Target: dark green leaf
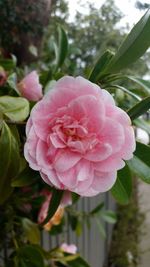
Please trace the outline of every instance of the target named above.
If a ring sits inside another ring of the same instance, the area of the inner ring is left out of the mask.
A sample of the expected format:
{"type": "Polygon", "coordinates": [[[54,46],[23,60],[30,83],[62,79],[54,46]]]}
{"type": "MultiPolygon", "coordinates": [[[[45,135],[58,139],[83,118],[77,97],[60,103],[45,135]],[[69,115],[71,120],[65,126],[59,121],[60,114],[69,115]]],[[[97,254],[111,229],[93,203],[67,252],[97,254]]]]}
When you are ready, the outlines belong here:
{"type": "Polygon", "coordinates": [[[0,66],[2,66],[5,70],[9,70],[8,71],[13,69],[16,65],[16,64],[15,60],[11,59],[0,59],[0,66]]]}
{"type": "Polygon", "coordinates": [[[72,261],[69,261],[69,267],[91,267],[89,265],[83,258],[79,257],[74,260],[72,261]]]}
{"type": "Polygon", "coordinates": [[[22,218],[22,224],[25,235],[28,241],[32,244],[39,244],[40,242],[40,232],[37,224],[33,222],[27,218],[22,218]]]}
{"type": "Polygon", "coordinates": [[[73,192],[72,195],[72,202],[73,204],[77,202],[80,198],[80,195],[77,194],[73,192]]]}
{"type": "Polygon", "coordinates": [[[144,89],[145,93],[149,95],[150,93],[150,82],[146,80],[141,79],[136,77],[130,76],[128,76],[126,77],[133,81],[137,83],[139,86],[140,84],[140,88],[141,87],[144,89]]]}
{"type": "Polygon", "coordinates": [[[104,202],[103,202],[99,204],[89,213],[92,215],[96,214],[97,213],[102,210],[102,209],[104,206],[104,202]]]}
{"type": "Polygon", "coordinates": [[[63,194],[64,191],[59,190],[55,189],[53,189],[52,197],[50,203],[47,216],[44,221],[41,225],[43,225],[47,223],[53,216],[57,210],[59,205],[60,205],[60,204],[63,194]]]}
{"type": "Polygon", "coordinates": [[[28,186],[34,183],[35,181],[36,183],[39,177],[39,172],[34,171],[27,166],[12,182],[11,185],[13,187],[21,187],[28,186]]]}
{"type": "Polygon", "coordinates": [[[138,158],[142,160],[150,167],[150,146],[144,144],[139,142],[136,142],[136,152],[135,150],[134,155],[138,157],[138,158]]]}
{"type": "Polygon", "coordinates": [[[36,246],[32,245],[25,245],[25,246],[20,248],[18,251],[18,256],[21,261],[23,261],[25,266],[32,267],[44,267],[45,265],[44,266],[44,261],[42,253],[40,251],[36,246]]]}
{"type": "Polygon", "coordinates": [[[133,28],[124,41],[115,55],[110,62],[107,69],[108,72],[117,72],[126,67],[127,67],[143,55],[150,45],[150,9],[148,9],[148,10],[145,14],[140,20],[133,28]]]}
{"type": "Polygon", "coordinates": [[[2,204],[7,198],[12,191],[11,184],[11,179],[13,179],[18,174],[20,161],[19,151],[19,147],[17,142],[11,131],[7,125],[3,121],[3,124],[0,139],[0,204],[2,204]]]}
{"type": "Polygon", "coordinates": [[[123,168],[123,169],[118,171],[118,174],[117,179],[115,185],[112,187],[111,192],[114,198],[121,204],[128,204],[131,196],[132,188],[132,179],[130,171],[127,165],[123,168]]]}
{"type": "Polygon", "coordinates": [[[106,51],[98,60],[95,65],[91,73],[90,72],[89,80],[93,82],[97,82],[100,78],[102,76],[103,72],[105,69],[107,65],[110,61],[110,60],[113,56],[112,52],[108,51],[106,51]]]}
{"type": "Polygon", "coordinates": [[[108,88],[110,89],[119,89],[124,92],[128,94],[129,95],[130,95],[134,98],[139,101],[141,101],[141,98],[139,96],[127,89],[122,86],[118,85],[113,85],[108,88]]]}
{"type": "Polygon", "coordinates": [[[63,28],[59,25],[58,28],[58,45],[55,44],[55,48],[56,62],[56,67],[55,71],[60,67],[62,66],[64,62],[68,52],[68,41],[66,33],[63,28]]]}
{"type": "Polygon", "coordinates": [[[150,184],[150,147],[141,143],[137,142],[136,150],[134,154],[136,155],[129,161],[127,163],[129,167],[133,172],[134,173],[145,182],[149,184],[150,184]]]}
{"type": "Polygon", "coordinates": [[[131,119],[132,120],[136,119],[137,118],[143,114],[150,109],[150,97],[146,97],[148,98],[145,98],[139,102],[130,109],[127,111],[129,112],[127,112],[131,119]]]}
{"type": "Polygon", "coordinates": [[[13,121],[17,121],[16,122],[25,120],[28,117],[29,113],[29,102],[24,98],[20,97],[2,96],[0,98],[0,112],[1,112],[6,116],[13,121]]]}

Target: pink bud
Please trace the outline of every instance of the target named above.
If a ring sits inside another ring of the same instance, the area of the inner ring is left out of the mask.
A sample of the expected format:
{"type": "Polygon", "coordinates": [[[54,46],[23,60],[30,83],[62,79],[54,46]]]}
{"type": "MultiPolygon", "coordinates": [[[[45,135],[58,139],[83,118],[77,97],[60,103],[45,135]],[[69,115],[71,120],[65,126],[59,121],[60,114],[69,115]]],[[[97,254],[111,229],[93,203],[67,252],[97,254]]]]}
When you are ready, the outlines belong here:
{"type": "Polygon", "coordinates": [[[77,249],[76,245],[72,244],[69,245],[65,243],[63,243],[60,248],[65,252],[72,254],[76,254],[77,250],[77,249]]]}
{"type": "Polygon", "coordinates": [[[42,87],[40,83],[39,82],[39,77],[36,71],[33,71],[27,75],[18,85],[18,89],[21,95],[30,101],[37,101],[41,99],[43,95],[42,92],[42,87]]]}

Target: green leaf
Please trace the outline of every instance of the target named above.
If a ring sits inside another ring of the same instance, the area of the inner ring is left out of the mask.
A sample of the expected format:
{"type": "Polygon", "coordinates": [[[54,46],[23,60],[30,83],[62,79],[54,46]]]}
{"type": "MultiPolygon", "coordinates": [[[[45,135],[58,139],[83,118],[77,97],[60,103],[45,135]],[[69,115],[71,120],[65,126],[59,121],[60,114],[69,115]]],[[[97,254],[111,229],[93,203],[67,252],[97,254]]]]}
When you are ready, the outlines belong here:
{"type": "Polygon", "coordinates": [[[39,177],[39,172],[34,171],[27,166],[12,182],[11,185],[13,187],[21,187],[28,186],[36,182],[37,182],[37,181],[39,177]]]}
{"type": "Polygon", "coordinates": [[[60,204],[64,191],[58,190],[53,188],[52,198],[51,199],[49,207],[47,216],[41,225],[45,225],[53,216],[57,210],[60,204]]]}
{"type": "Polygon", "coordinates": [[[145,93],[149,95],[150,93],[150,82],[146,80],[143,80],[143,79],[131,76],[126,76],[127,78],[135,82],[139,85],[144,89],[145,93]]]}
{"type": "Polygon", "coordinates": [[[34,57],[38,57],[38,50],[36,46],[32,45],[29,46],[29,51],[34,57]]]}
{"type": "Polygon", "coordinates": [[[20,97],[2,96],[0,98],[0,112],[1,112],[11,120],[16,122],[25,120],[28,117],[29,113],[29,102],[24,98],[20,97]]]}
{"type": "Polygon", "coordinates": [[[10,87],[11,88],[16,91],[19,96],[20,94],[17,88],[17,77],[16,73],[12,73],[12,74],[8,76],[7,81],[7,82],[10,87]]]}
{"type": "Polygon", "coordinates": [[[134,154],[134,157],[129,161],[127,163],[129,167],[135,175],[140,178],[145,182],[149,184],[150,184],[150,146],[148,146],[144,144],[137,142],[136,150],[134,154]]]}
{"type": "Polygon", "coordinates": [[[72,202],[73,204],[77,202],[80,198],[80,195],[76,194],[77,193],[72,192],[72,202]]]}
{"type": "Polygon", "coordinates": [[[55,45],[54,49],[55,47],[56,63],[56,67],[55,71],[62,66],[64,62],[68,52],[68,41],[66,33],[63,28],[59,25],[58,28],[58,45],[55,44],[55,45]]]}
{"type": "Polygon", "coordinates": [[[104,202],[103,202],[99,204],[90,212],[90,215],[93,215],[97,213],[102,210],[104,206],[104,202]]]}
{"type": "Polygon", "coordinates": [[[116,223],[117,219],[116,215],[113,211],[109,210],[105,210],[107,211],[103,211],[101,214],[102,218],[107,222],[112,224],[116,223]]]}
{"type": "Polygon", "coordinates": [[[124,41],[115,55],[110,62],[107,68],[107,72],[117,72],[124,68],[129,66],[132,63],[142,56],[149,47],[150,45],[150,9],[148,9],[148,10],[145,14],[133,28],[124,41]]]}
{"type": "Polygon", "coordinates": [[[118,171],[118,174],[116,182],[113,187],[112,186],[111,192],[114,198],[121,204],[128,204],[131,196],[132,190],[132,179],[130,171],[127,165],[123,168],[123,169],[118,171]]]}
{"type": "Polygon", "coordinates": [[[139,101],[141,101],[141,97],[140,97],[134,93],[122,86],[118,85],[113,85],[108,88],[110,89],[119,89],[124,92],[128,94],[129,95],[130,95],[134,98],[139,101]]]}
{"type": "Polygon", "coordinates": [[[106,239],[106,233],[105,228],[101,221],[96,217],[95,216],[95,220],[98,227],[99,232],[102,237],[102,238],[106,239]]]}
{"type": "Polygon", "coordinates": [[[5,70],[9,70],[8,71],[13,69],[16,65],[16,63],[14,59],[15,58],[9,59],[1,59],[0,57],[0,66],[2,66],[5,70]]]}
{"type": "Polygon", "coordinates": [[[20,159],[19,152],[19,148],[18,144],[9,127],[3,121],[3,124],[0,139],[0,204],[2,204],[7,198],[11,193],[13,189],[11,187],[11,179],[13,179],[18,174],[19,168],[20,159]]]}
{"type": "Polygon", "coordinates": [[[32,245],[25,245],[25,246],[20,248],[18,251],[18,256],[21,261],[24,262],[24,266],[29,267],[45,267],[44,262],[43,256],[39,249],[36,246],[32,245]]]}
{"type": "Polygon", "coordinates": [[[139,159],[138,157],[134,156],[128,163],[128,165],[134,174],[138,176],[137,177],[141,178],[143,181],[149,184],[150,184],[150,167],[147,166],[144,162],[144,161],[139,159]]]}
{"type": "Polygon", "coordinates": [[[72,261],[69,261],[69,267],[90,267],[90,266],[81,256],[72,261]]]}
{"type": "Polygon", "coordinates": [[[25,235],[28,241],[32,244],[39,244],[40,242],[40,232],[37,224],[33,222],[27,218],[22,218],[22,224],[25,235]]]}
{"type": "Polygon", "coordinates": [[[113,53],[108,50],[109,51],[107,51],[99,58],[91,72],[89,78],[89,80],[93,82],[97,82],[100,78],[102,76],[103,72],[105,69],[107,65],[110,61],[113,56],[113,53]]]}
{"type": "Polygon", "coordinates": [[[142,160],[150,167],[150,146],[144,144],[139,142],[136,142],[136,152],[135,150],[134,155],[138,157],[138,158],[142,160]]]}
{"type": "Polygon", "coordinates": [[[142,129],[148,133],[149,135],[150,133],[150,124],[147,120],[146,122],[144,119],[137,118],[139,119],[134,120],[134,124],[138,127],[142,129]]]}
{"type": "Polygon", "coordinates": [[[127,112],[131,119],[132,120],[136,119],[137,118],[143,114],[150,109],[150,97],[146,97],[148,98],[145,98],[139,102],[130,109],[127,111],[129,112],[127,112]]]}

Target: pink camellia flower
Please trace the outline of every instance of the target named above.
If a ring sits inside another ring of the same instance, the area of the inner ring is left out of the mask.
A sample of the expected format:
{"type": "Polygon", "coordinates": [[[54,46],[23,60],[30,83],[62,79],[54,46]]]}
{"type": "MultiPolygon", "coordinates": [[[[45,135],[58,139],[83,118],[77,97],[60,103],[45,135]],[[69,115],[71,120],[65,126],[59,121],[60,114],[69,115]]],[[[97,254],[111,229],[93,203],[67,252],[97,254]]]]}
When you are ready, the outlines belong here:
{"type": "Polygon", "coordinates": [[[125,166],[124,160],[128,160],[132,158],[135,147],[135,140],[134,133],[129,116],[121,109],[116,106],[113,97],[105,90],[103,90],[98,86],[81,77],[74,78],[67,76],[58,80],[53,89],[39,102],[35,105],[32,111],[26,127],[26,131],[27,139],[24,151],[26,160],[28,161],[31,168],[39,171],[44,181],[50,185],[63,190],[67,190],[75,192],[83,196],[93,196],[110,189],[116,181],[117,171],[125,166]]]}
{"type": "Polygon", "coordinates": [[[63,243],[60,247],[63,251],[68,253],[71,254],[76,254],[77,250],[77,249],[76,245],[72,244],[69,245],[65,243],[63,243]]]}
{"type": "MultiPolygon", "coordinates": [[[[61,222],[62,218],[64,214],[64,208],[67,206],[72,204],[71,196],[70,192],[66,191],[64,194],[60,204],[56,212],[53,216],[49,221],[49,222],[44,225],[44,229],[48,231],[50,231],[53,225],[59,225],[61,222]]],[[[45,200],[42,205],[39,212],[38,217],[38,223],[40,224],[44,221],[47,216],[50,203],[52,195],[53,194],[49,191],[45,189],[43,189],[41,193],[42,196],[45,196],[45,200]]]]}
{"type": "Polygon", "coordinates": [[[18,83],[17,87],[21,95],[30,101],[37,101],[41,99],[43,95],[42,92],[42,87],[40,83],[39,84],[39,79],[38,75],[36,71],[33,71],[27,75],[20,83],[18,83]]]}

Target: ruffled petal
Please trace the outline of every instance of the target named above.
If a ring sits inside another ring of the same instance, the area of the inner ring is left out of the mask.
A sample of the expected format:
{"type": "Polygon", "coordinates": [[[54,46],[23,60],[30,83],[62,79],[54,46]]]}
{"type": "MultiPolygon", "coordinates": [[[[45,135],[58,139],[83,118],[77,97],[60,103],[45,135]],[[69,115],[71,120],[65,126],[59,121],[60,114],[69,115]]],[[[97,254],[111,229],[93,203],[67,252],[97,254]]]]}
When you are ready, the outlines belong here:
{"type": "Polygon", "coordinates": [[[57,154],[55,158],[55,160],[53,164],[54,169],[58,172],[64,172],[70,169],[71,168],[81,159],[81,155],[77,153],[72,152],[68,149],[62,149],[64,150],[60,150],[57,154]]]}

